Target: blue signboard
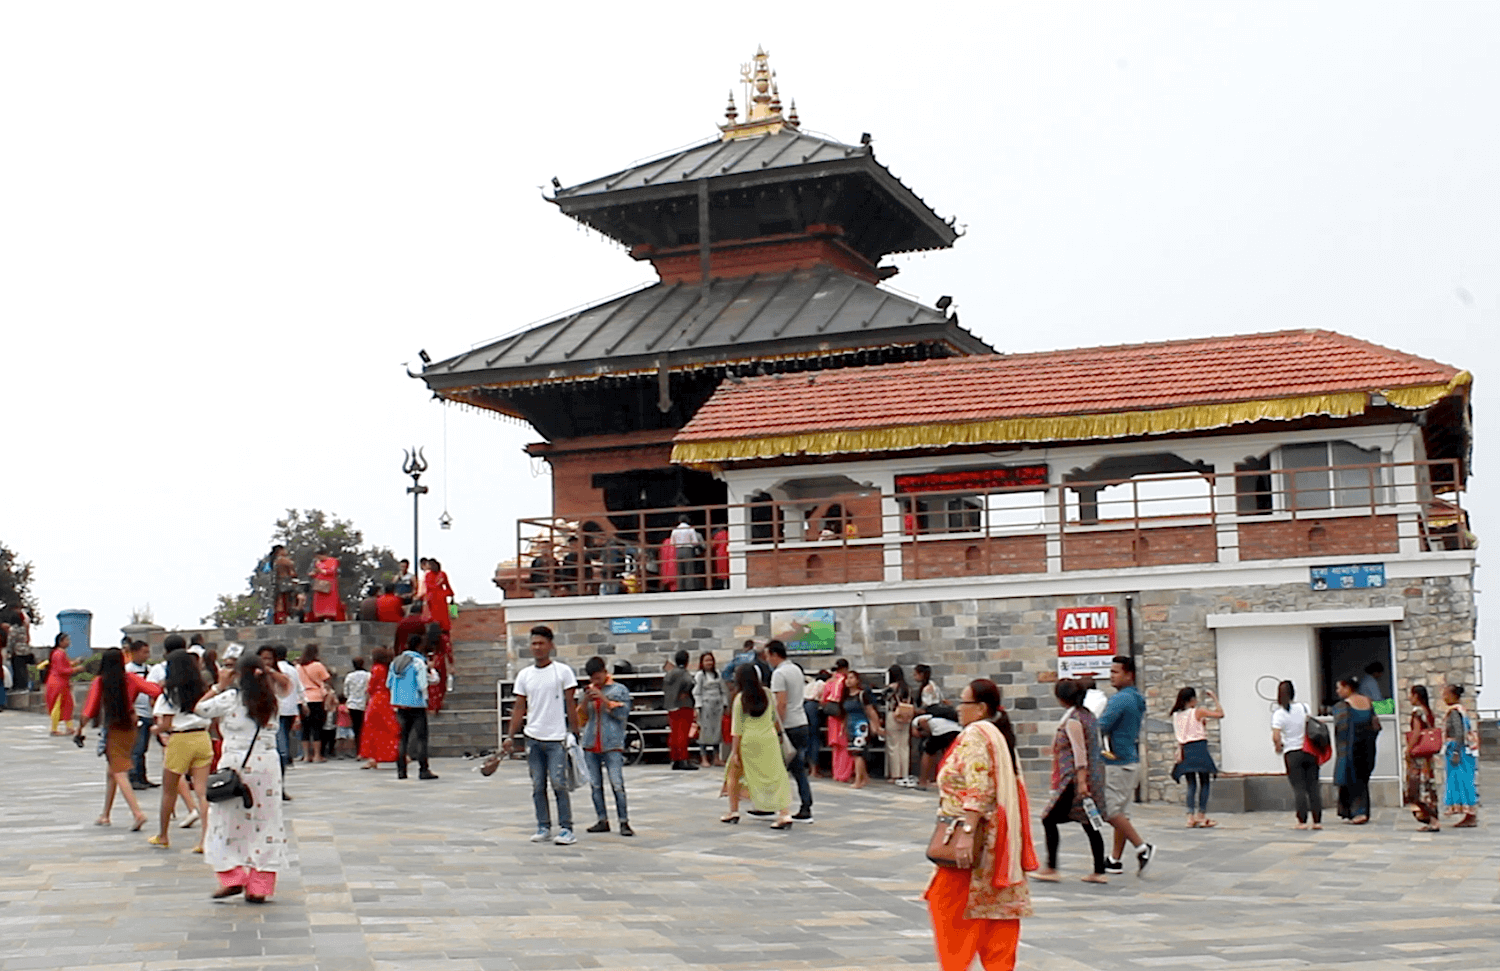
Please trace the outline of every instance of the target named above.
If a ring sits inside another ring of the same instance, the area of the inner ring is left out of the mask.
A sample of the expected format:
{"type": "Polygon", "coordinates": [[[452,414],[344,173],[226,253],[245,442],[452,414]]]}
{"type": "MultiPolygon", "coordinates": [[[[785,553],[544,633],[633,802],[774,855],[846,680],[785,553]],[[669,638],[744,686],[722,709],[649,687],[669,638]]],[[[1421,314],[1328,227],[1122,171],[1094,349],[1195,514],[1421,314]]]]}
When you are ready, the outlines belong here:
{"type": "Polygon", "coordinates": [[[1386,586],[1385,567],[1384,563],[1317,567],[1310,568],[1310,585],[1312,590],[1380,588],[1386,586]]]}
{"type": "Polygon", "coordinates": [[[652,629],[651,619],[646,617],[635,617],[631,618],[611,618],[610,623],[610,634],[630,634],[649,633],[652,629]]]}

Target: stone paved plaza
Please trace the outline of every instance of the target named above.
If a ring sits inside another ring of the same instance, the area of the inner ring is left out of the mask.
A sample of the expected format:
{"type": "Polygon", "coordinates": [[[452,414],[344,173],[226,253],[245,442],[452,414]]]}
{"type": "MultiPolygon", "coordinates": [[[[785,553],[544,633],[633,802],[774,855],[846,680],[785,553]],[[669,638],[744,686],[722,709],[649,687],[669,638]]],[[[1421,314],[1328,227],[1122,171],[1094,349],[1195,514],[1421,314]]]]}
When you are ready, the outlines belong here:
{"type": "MultiPolygon", "coordinates": [[[[102,760],[50,736],[40,716],[8,711],[0,716],[0,745],[6,764],[0,821],[0,971],[89,967],[93,971],[220,968],[339,971],[399,969],[856,969],[936,967],[921,893],[930,868],[921,857],[935,798],[880,785],[859,793],[823,780],[815,784],[817,822],[780,835],[748,815],[739,826],[722,825],[714,773],[627,768],[636,838],[582,835],[574,847],[531,844],[532,812],[524,764],[508,763],[486,780],[469,760],[434,763],[441,780],[402,782],[343,761],[293,770],[287,816],[293,863],[270,906],[208,900],[214,879],[192,848],[195,834],[175,829],[172,849],[156,851],[129,830],[129,810],[118,804],[112,829],[93,827],[102,800],[102,760]]],[[[1077,827],[1064,828],[1064,884],[1035,884],[1037,917],[1024,923],[1020,967],[1045,971],[1124,968],[1319,969],[1500,969],[1500,849],[1490,828],[1419,835],[1407,815],[1383,809],[1369,827],[1294,833],[1288,816],[1223,816],[1218,831],[1185,831],[1175,807],[1150,804],[1135,814],[1161,853],[1143,879],[1129,873],[1100,888],[1079,883],[1087,846],[1077,827]]],[[[585,789],[574,802],[580,828],[594,821],[585,789]]]]}

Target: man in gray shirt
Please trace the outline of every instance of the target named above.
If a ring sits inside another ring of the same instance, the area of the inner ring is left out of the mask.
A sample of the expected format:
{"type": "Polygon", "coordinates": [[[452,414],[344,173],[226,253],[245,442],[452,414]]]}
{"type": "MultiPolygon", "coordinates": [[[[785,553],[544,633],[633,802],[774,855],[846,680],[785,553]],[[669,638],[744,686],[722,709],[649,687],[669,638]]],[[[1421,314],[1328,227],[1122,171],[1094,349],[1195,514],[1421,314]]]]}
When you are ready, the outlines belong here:
{"type": "MultiPolygon", "coordinates": [[[[152,712],[152,699],[143,692],[137,695],[133,709],[137,720],[137,736],[132,752],[132,767],[129,779],[133,790],[145,790],[157,786],[147,778],[146,756],[151,736],[150,729],[154,720],[152,712]]],[[[128,636],[122,640],[122,648],[127,658],[126,671],[144,678],[149,674],[149,645],[143,640],[131,640],[128,636]]]]}
{"type": "Polygon", "coordinates": [[[697,770],[700,765],[690,756],[690,736],[695,717],[692,674],[687,668],[691,655],[685,650],[679,649],[675,654],[672,661],[664,663],[663,694],[663,708],[668,712],[669,728],[669,756],[674,770],[697,770]]]}
{"type": "Polygon", "coordinates": [[[796,783],[800,800],[800,810],[791,818],[806,823],[813,822],[812,807],[813,801],[807,768],[802,755],[807,746],[808,734],[811,730],[803,703],[805,676],[801,668],[788,660],[787,649],[781,641],[773,639],[766,644],[766,652],[773,667],[771,684],[777,715],[789,740],[797,750],[797,755],[787,767],[796,783]]]}

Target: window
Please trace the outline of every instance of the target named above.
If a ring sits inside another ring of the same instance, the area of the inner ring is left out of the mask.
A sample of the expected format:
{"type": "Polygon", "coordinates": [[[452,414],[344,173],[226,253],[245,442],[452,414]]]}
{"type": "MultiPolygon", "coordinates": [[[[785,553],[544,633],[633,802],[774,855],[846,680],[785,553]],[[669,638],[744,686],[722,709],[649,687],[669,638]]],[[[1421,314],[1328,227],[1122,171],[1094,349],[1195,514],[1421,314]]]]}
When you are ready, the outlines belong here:
{"type": "Polygon", "coordinates": [[[1359,507],[1388,502],[1384,469],[1378,466],[1390,460],[1378,448],[1364,449],[1345,441],[1284,445],[1278,450],[1279,464],[1283,473],[1280,484],[1285,495],[1286,507],[1293,510],[1359,507]]]}

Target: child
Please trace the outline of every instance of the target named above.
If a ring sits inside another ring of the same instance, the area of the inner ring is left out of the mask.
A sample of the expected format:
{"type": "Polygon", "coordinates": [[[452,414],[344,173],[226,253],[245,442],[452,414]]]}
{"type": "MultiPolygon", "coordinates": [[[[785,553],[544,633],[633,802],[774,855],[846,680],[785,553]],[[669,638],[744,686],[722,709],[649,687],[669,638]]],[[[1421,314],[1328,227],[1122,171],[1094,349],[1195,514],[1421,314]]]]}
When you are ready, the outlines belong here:
{"type": "Polygon", "coordinates": [[[352,722],[347,703],[347,696],[340,693],[336,710],[336,742],[335,757],[357,758],[357,754],[354,749],[354,735],[352,722]]]}

